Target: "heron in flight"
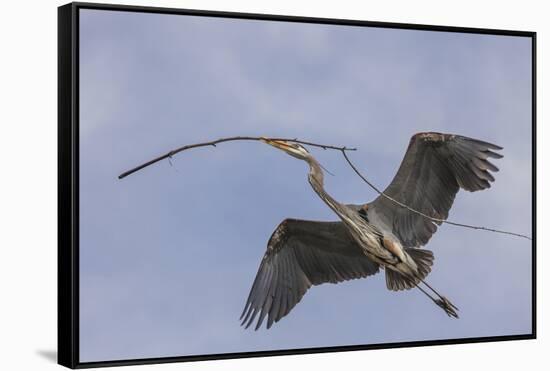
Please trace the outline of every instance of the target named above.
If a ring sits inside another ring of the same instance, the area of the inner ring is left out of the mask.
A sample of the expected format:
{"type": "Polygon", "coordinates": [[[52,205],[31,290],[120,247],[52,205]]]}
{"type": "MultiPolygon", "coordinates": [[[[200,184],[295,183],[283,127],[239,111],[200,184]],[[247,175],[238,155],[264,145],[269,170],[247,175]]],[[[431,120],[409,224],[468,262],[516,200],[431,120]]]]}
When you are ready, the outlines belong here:
{"type": "Polygon", "coordinates": [[[499,170],[488,160],[502,158],[500,154],[493,152],[503,148],[493,144],[463,136],[430,132],[415,134],[411,139],[404,158],[393,180],[383,193],[392,199],[381,195],[370,203],[359,205],[339,203],[324,190],[324,177],[321,165],[303,146],[297,143],[263,138],[264,142],[298,159],[305,161],[309,166],[308,181],[315,192],[340,220],[332,222],[291,219],[284,219],[272,234],[241,316],[242,323],[247,329],[258,318],[255,328],[259,328],[266,317],[268,329],[291,311],[311,286],[368,277],[384,269],[387,289],[394,291],[406,290],[417,287],[449,315],[456,318],[458,308],[424,281],[430,272],[434,257],[432,251],[419,248],[426,245],[442,220],[446,219],[457,193],[461,188],[471,192],[487,189],[494,180],[490,172],[499,170]],[[398,204],[391,199],[439,221],[433,221],[398,204]],[[420,284],[426,285],[437,297],[432,297],[420,284]]]}

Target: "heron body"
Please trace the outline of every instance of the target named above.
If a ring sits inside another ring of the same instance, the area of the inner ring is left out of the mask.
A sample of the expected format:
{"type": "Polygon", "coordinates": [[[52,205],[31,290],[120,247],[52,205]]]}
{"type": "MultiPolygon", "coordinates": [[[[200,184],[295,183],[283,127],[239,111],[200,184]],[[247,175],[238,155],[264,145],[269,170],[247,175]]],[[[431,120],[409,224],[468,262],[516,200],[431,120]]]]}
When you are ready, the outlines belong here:
{"type": "Polygon", "coordinates": [[[338,202],[325,191],[323,170],[316,159],[302,146],[295,143],[264,139],[266,143],[306,162],[309,166],[308,180],[312,188],[321,199],[339,218],[340,222],[328,222],[286,219],[275,229],[269,241],[241,317],[243,325],[248,328],[257,316],[256,330],[267,316],[267,328],[288,314],[311,286],[326,283],[336,283],[352,279],[364,278],[378,273],[381,268],[385,270],[387,289],[397,291],[417,287],[451,316],[458,317],[453,304],[434,290],[424,280],[431,270],[434,258],[431,251],[419,248],[427,243],[442,221],[446,219],[456,194],[460,188],[470,191],[476,191],[488,188],[494,179],[490,172],[499,170],[487,159],[503,157],[494,151],[503,148],[486,142],[457,135],[434,133],[419,133],[412,137],[401,165],[393,180],[383,193],[390,198],[381,195],[368,204],[356,205],[345,205],[338,202]],[[440,298],[435,299],[419,286],[420,282],[424,284],[440,298]],[[422,214],[412,212],[392,200],[408,206],[422,214]],[[423,214],[440,221],[435,222],[423,214]]]}
{"type": "Polygon", "coordinates": [[[324,190],[323,183],[323,174],[320,166],[316,160],[311,156],[306,159],[310,167],[310,172],[308,176],[309,182],[314,190],[325,203],[336,213],[347,228],[358,247],[360,247],[365,255],[373,261],[384,267],[409,275],[413,275],[418,274],[416,264],[408,255],[400,244],[391,236],[385,235],[373,224],[368,222],[368,212],[362,215],[354,208],[341,204],[335,200],[324,190]]]}

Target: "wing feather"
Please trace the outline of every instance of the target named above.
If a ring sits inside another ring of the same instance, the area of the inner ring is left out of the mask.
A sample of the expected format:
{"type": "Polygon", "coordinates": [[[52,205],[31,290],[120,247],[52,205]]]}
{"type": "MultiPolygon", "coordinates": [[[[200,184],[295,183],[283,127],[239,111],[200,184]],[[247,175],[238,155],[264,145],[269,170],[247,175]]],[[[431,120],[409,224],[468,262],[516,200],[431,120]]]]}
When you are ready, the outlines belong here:
{"type": "MultiPolygon", "coordinates": [[[[489,188],[495,179],[491,172],[497,172],[498,168],[488,160],[503,158],[500,154],[494,152],[502,149],[502,147],[483,141],[458,135],[435,133],[419,133],[412,137],[403,160],[393,180],[383,193],[410,207],[434,218],[445,220],[460,188],[473,192],[489,188]]],[[[402,207],[381,196],[368,205],[369,217],[374,214],[382,224],[396,235],[405,247],[417,247],[425,245],[436,231],[441,222],[434,222],[402,207]]]]}
{"type": "Polygon", "coordinates": [[[344,225],[340,222],[321,222],[290,219],[285,219],[275,230],[271,237],[265,254],[261,262],[241,317],[242,324],[247,328],[258,318],[254,329],[258,329],[267,317],[267,329],[288,314],[296,304],[300,301],[311,286],[326,283],[335,283],[369,276],[378,272],[379,266],[366,257],[361,249],[357,246],[344,225]]]}

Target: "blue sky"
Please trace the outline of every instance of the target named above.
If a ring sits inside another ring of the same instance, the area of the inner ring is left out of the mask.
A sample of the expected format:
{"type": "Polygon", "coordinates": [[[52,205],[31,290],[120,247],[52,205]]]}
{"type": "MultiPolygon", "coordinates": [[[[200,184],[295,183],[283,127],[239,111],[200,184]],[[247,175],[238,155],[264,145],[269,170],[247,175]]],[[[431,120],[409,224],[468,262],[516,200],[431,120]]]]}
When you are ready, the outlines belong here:
{"type": "MultiPolygon", "coordinates": [[[[337,219],[309,187],[306,164],[258,142],[230,143],[183,153],[120,181],[116,175],[142,162],[184,144],[237,135],[259,135],[300,138],[317,142],[358,147],[351,159],[371,181],[383,188],[390,182],[399,165],[411,135],[419,131],[440,131],[470,136],[504,146],[496,181],[488,192],[459,193],[450,214],[451,220],[526,233],[531,231],[531,53],[530,38],[242,20],[90,10],[80,11],[80,326],[81,361],[157,357],[518,334],[531,332],[531,246],[528,240],[443,225],[427,246],[437,257],[428,281],[460,307],[460,320],[451,320],[417,290],[397,293],[386,291],[383,273],[365,280],[313,287],[291,313],[269,330],[252,331],[241,328],[238,320],[272,230],[286,217],[320,220],[337,219]]],[[[326,176],[326,190],[343,203],[362,203],[377,196],[356,177],[337,152],[311,150],[335,176],[326,176]]]]}

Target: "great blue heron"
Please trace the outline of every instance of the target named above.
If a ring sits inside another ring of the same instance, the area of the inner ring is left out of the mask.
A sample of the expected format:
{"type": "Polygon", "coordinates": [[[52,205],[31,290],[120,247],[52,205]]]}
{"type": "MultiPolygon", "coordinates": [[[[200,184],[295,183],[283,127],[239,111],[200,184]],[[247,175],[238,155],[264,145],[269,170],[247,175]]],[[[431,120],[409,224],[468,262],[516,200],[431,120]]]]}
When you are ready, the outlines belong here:
{"type": "MultiPolygon", "coordinates": [[[[276,228],[271,237],[241,316],[242,324],[248,328],[259,314],[256,329],[260,327],[267,315],[267,328],[288,314],[311,286],[367,277],[376,274],[382,267],[385,271],[387,289],[394,291],[405,290],[418,287],[450,316],[457,317],[456,308],[449,300],[439,294],[424,281],[431,270],[434,258],[432,251],[418,248],[427,243],[440,224],[408,209],[381,195],[372,202],[362,205],[345,205],[338,202],[325,191],[323,184],[323,171],[318,161],[300,144],[264,138],[264,142],[296,158],[306,161],[309,166],[308,180],[314,191],[337,215],[341,221],[332,222],[286,219],[276,228]],[[426,284],[439,298],[435,299],[419,286],[420,282],[426,284]]],[[[430,132],[417,134],[412,137],[404,158],[396,175],[383,194],[428,216],[442,220],[446,219],[459,188],[474,192],[488,188],[494,179],[489,171],[495,172],[499,169],[487,160],[502,158],[500,154],[492,152],[503,148],[493,144],[463,136],[430,132]]]]}

